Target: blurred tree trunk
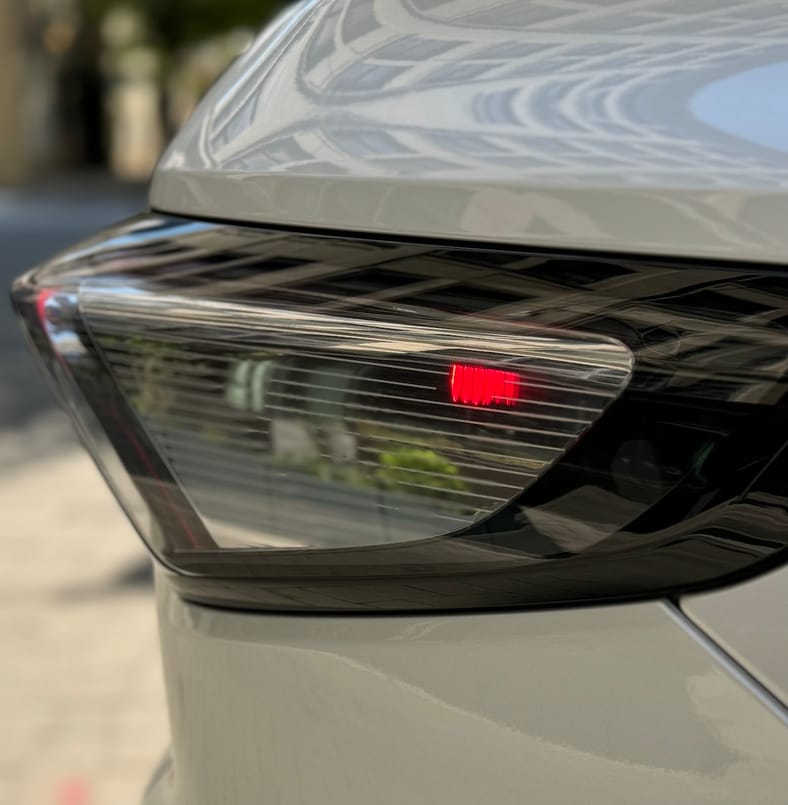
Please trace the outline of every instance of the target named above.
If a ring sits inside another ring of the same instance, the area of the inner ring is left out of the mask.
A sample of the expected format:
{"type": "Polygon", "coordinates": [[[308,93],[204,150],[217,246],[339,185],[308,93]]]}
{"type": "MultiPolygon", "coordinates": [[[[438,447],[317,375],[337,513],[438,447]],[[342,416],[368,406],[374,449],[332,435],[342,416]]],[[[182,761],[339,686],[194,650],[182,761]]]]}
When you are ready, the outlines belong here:
{"type": "Polygon", "coordinates": [[[24,138],[23,67],[24,51],[23,47],[26,15],[23,0],[0,0],[0,184],[16,183],[26,178],[30,170],[30,155],[24,138]]]}
{"type": "Polygon", "coordinates": [[[101,61],[100,19],[92,16],[87,16],[81,29],[77,45],[73,50],[74,56],[66,72],[66,80],[72,87],[68,93],[72,107],[66,113],[66,119],[77,128],[77,161],[90,165],[105,165],[107,160],[106,116],[104,106],[105,89],[101,61]]]}

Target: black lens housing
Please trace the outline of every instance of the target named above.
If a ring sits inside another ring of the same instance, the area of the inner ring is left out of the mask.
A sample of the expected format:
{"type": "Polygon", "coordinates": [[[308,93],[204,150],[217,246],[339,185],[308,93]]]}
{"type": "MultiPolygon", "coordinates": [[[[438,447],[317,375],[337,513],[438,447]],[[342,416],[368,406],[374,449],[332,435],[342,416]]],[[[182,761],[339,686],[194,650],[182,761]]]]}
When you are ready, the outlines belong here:
{"type": "Polygon", "coordinates": [[[70,405],[88,411],[80,424],[88,446],[128,511],[128,497],[120,493],[104,453],[123,468],[152,525],[138,528],[158,559],[173,572],[172,583],[188,599],[216,605],[275,610],[380,611],[559,605],[681,594],[734,581],[783,561],[788,547],[788,495],[784,484],[788,435],[784,357],[788,349],[788,275],[775,267],[638,257],[566,254],[527,249],[402,241],[193,222],[150,215],[133,221],[17,281],[13,301],[29,336],[70,405]],[[340,308],[343,315],[451,321],[471,317],[600,335],[625,343],[637,360],[630,384],[586,434],[531,485],[494,514],[445,537],[375,547],[304,551],[227,551],[217,545],[115,377],[79,312],[79,283],[87,277],[162,293],[202,293],[248,304],[264,299],[285,309],[309,304],[340,308]],[[74,342],[57,342],[63,316],[69,319],[74,342]]]}

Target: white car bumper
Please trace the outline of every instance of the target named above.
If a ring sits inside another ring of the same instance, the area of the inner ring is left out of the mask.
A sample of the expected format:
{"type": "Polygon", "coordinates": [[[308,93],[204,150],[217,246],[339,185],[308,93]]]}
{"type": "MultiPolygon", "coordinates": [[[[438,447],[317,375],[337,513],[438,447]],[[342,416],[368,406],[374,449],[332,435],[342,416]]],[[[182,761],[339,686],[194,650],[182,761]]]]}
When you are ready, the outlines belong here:
{"type": "Polygon", "coordinates": [[[252,614],[204,608],[181,601],[159,578],[159,601],[164,661],[172,724],[172,761],[158,771],[145,805],[238,805],[279,803],[453,805],[594,802],[612,804],[783,803],[788,785],[788,732],[778,709],[667,602],[545,611],[394,617],[350,617],[252,614]]]}

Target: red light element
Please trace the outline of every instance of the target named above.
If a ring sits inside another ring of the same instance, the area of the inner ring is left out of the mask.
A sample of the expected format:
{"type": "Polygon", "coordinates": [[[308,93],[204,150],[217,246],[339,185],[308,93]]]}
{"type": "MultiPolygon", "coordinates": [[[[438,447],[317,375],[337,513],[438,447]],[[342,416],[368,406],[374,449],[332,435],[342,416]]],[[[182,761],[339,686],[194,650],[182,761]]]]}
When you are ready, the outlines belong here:
{"type": "Polygon", "coordinates": [[[521,382],[519,375],[513,372],[479,366],[452,364],[449,377],[452,402],[481,406],[498,405],[514,406],[520,398],[521,382]]]}
{"type": "Polygon", "coordinates": [[[46,305],[49,299],[56,293],[55,289],[45,288],[38,292],[36,299],[36,310],[39,321],[42,328],[45,328],[48,321],[46,309],[46,305]]]}

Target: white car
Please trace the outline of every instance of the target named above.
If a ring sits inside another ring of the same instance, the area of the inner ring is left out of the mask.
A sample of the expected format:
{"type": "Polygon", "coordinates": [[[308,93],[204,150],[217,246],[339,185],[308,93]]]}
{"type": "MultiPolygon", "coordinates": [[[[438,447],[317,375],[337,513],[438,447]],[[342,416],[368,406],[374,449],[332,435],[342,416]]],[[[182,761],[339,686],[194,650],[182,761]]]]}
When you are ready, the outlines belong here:
{"type": "Polygon", "coordinates": [[[16,281],[13,298],[26,330],[105,478],[158,562],[156,576],[173,745],[146,794],[147,805],[516,805],[544,803],[785,805],[788,797],[788,485],[788,67],[788,4],[748,0],[325,0],[297,5],[277,20],[219,81],[166,152],[152,181],[149,212],[71,250],[16,281]]]}

